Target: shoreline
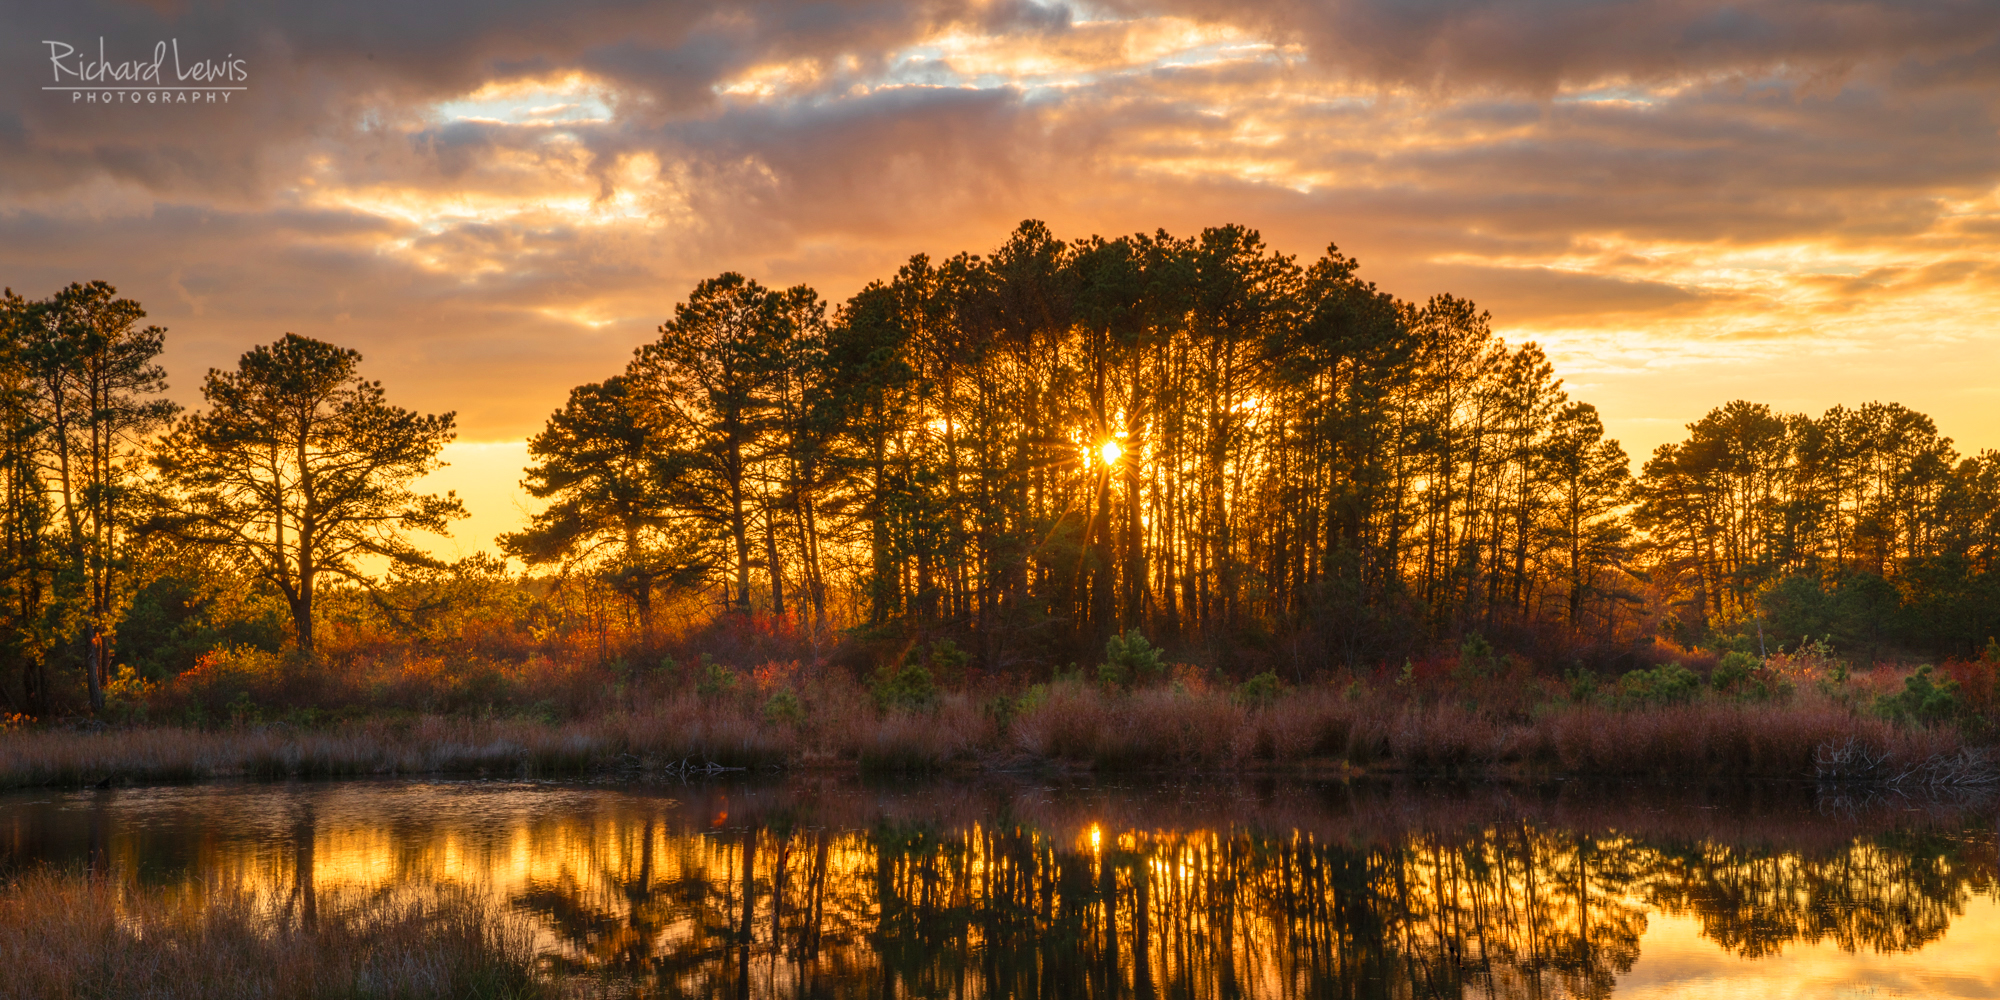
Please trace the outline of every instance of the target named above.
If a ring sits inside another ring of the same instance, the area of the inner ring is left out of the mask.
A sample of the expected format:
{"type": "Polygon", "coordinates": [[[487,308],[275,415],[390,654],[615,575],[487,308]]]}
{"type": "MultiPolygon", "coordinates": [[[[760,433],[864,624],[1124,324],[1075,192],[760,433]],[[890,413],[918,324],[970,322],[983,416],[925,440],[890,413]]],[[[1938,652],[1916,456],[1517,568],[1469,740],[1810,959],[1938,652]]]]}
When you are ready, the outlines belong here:
{"type": "Polygon", "coordinates": [[[1779,703],[1710,700],[1634,709],[1569,704],[1509,718],[1453,704],[1356,699],[1323,689],[1297,692],[1258,707],[1207,694],[1164,691],[1107,694],[1080,686],[1054,695],[1008,719],[995,719],[961,695],[946,696],[931,710],[848,713],[798,724],[768,721],[741,704],[680,697],[619,714],[569,721],[431,715],[371,718],[310,728],[282,724],[204,728],[134,724],[94,729],[31,729],[0,732],[0,789],[148,785],[212,780],[337,777],[674,778],[745,772],[892,774],[1090,773],[1224,776],[1299,775],[1336,779],[1398,775],[1520,780],[1571,778],[1790,779],[1951,787],[2000,785],[2000,768],[1989,748],[1948,727],[1906,727],[1815,696],[1779,703]]]}

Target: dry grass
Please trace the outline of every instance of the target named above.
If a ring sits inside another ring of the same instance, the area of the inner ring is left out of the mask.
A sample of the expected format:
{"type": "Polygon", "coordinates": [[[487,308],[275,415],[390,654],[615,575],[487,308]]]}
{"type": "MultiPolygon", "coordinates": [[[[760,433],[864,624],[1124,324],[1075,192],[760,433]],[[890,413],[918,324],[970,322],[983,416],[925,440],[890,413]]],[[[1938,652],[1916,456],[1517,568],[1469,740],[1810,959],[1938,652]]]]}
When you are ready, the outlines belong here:
{"type": "Polygon", "coordinates": [[[439,716],[364,721],[315,730],[278,726],[204,730],[156,727],[100,730],[27,730],[0,734],[0,786],[79,785],[110,779],[151,782],[242,776],[256,777],[457,774],[540,776],[585,773],[685,758],[747,766],[782,763],[795,756],[796,738],[733,707],[706,705],[689,695],[658,704],[650,712],[559,724],[517,719],[470,719],[439,716]]]}
{"type": "Polygon", "coordinates": [[[682,760],[739,767],[855,766],[883,771],[1040,767],[1180,771],[1217,771],[1335,761],[1374,770],[1748,777],[1810,777],[1818,747],[1854,743],[1901,762],[1953,755],[1968,745],[1957,728],[1894,725],[1863,708],[1902,683],[1893,671],[1872,672],[1836,690],[1803,673],[1789,696],[1761,702],[1707,694],[1685,703],[1625,708],[1605,699],[1576,703],[1555,683],[1528,673],[1463,685],[1304,686],[1258,703],[1199,681],[1121,691],[1069,678],[1015,696],[949,692],[925,709],[878,708],[865,687],[838,670],[812,674],[782,660],[751,671],[723,672],[728,685],[700,684],[688,677],[625,689],[581,717],[462,715],[378,716],[320,725],[233,723],[220,728],[128,727],[92,731],[32,728],[0,733],[0,786],[91,784],[107,778],[143,782],[249,777],[454,774],[549,776],[615,771],[636,774],[682,760]]]}
{"type": "Polygon", "coordinates": [[[0,889],[0,960],[8,996],[43,998],[177,998],[287,1000],[350,998],[531,998],[555,995],[551,985],[538,979],[527,931],[468,895],[439,891],[359,898],[321,898],[310,916],[300,900],[262,898],[241,888],[150,888],[69,874],[36,871],[0,889]]]}

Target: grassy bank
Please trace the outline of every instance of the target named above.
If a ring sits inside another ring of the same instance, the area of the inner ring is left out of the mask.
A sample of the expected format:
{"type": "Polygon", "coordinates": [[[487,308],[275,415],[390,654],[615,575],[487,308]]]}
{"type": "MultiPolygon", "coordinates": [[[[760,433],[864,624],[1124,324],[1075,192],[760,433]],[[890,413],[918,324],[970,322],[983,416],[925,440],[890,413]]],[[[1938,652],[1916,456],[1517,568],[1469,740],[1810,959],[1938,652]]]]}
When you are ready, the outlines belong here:
{"type": "Polygon", "coordinates": [[[852,681],[821,678],[760,692],[748,682],[739,689],[669,693],[576,719],[426,714],[307,724],[241,722],[209,727],[130,725],[94,729],[32,728],[0,734],[0,783],[14,787],[246,777],[461,774],[525,777],[619,773],[640,777],[690,763],[736,767],[845,768],[892,771],[1036,768],[1190,772],[1329,767],[1377,771],[1714,777],[1806,777],[1828,770],[1828,753],[1843,746],[1875,764],[1841,771],[1839,777],[1882,776],[1926,760],[1960,755],[1986,742],[1958,725],[1894,718],[1878,709],[1884,696],[1861,689],[1796,688],[1754,699],[1701,689],[1653,700],[1529,690],[1496,677],[1484,697],[1470,685],[1450,696],[1415,694],[1398,685],[1204,686],[1175,683],[1128,688],[1071,678],[1007,693],[934,692],[899,703],[852,681]]]}
{"type": "Polygon", "coordinates": [[[265,897],[241,888],[146,887],[69,873],[34,872],[0,887],[0,967],[5,967],[6,995],[42,998],[202,998],[206,1000],[352,1000],[358,998],[505,1000],[554,996],[554,990],[537,975],[526,931],[470,896],[439,891],[304,901],[294,897],[265,897]]]}

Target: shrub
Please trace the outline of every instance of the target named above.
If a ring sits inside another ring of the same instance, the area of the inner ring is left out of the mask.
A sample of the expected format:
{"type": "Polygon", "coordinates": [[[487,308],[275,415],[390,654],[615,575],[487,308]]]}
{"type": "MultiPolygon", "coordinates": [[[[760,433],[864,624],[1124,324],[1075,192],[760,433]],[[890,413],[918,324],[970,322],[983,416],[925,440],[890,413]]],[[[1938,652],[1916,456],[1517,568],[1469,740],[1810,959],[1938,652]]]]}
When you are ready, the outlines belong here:
{"type": "Polygon", "coordinates": [[[1156,681],[1165,674],[1166,666],[1160,651],[1152,645],[1134,628],[1111,638],[1106,643],[1106,661],[1099,669],[1100,680],[1108,686],[1120,686],[1126,683],[1146,684],[1156,681]]]}
{"type": "Polygon", "coordinates": [[[1905,679],[1904,689],[1896,694],[1880,696],[1876,704],[1876,711],[1884,717],[1896,721],[1920,723],[1936,723],[1950,721],[1958,717],[1964,708],[1957,681],[1949,678],[1935,679],[1933,665],[1924,664],[1905,679]]]}
{"type": "Polygon", "coordinates": [[[722,698],[734,693],[740,683],[740,679],[736,672],[727,666],[714,662],[708,654],[703,654],[701,658],[702,669],[696,687],[697,694],[704,698],[722,698]]]}
{"type": "Polygon", "coordinates": [[[771,695],[762,708],[762,714],[766,721],[775,724],[799,725],[805,718],[804,706],[796,695],[788,689],[781,689],[771,695]]]}
{"type": "Polygon", "coordinates": [[[929,667],[935,680],[947,686],[955,686],[963,682],[966,669],[970,661],[970,655],[961,649],[951,639],[943,639],[932,643],[929,649],[929,667]]]}
{"type": "Polygon", "coordinates": [[[1283,685],[1273,670],[1267,670],[1248,679],[1240,685],[1236,693],[1238,701],[1245,705],[1256,706],[1266,705],[1275,700],[1283,690],[1283,685]]]}
{"type": "Polygon", "coordinates": [[[900,668],[886,665],[878,670],[869,687],[879,709],[886,710],[898,708],[912,710],[929,707],[935,702],[938,694],[933,674],[922,664],[913,660],[906,660],[900,668]]]}
{"type": "Polygon", "coordinates": [[[1622,707],[1680,704],[1692,701],[1699,693],[1702,686],[1702,679],[1676,661],[1648,670],[1633,670],[1622,676],[1618,682],[1616,699],[1622,707]]]}
{"type": "Polygon", "coordinates": [[[1716,691],[1726,691],[1748,681],[1750,677],[1761,665],[1757,657],[1748,653],[1731,651],[1723,656],[1710,677],[1710,684],[1716,691]]]}
{"type": "Polygon", "coordinates": [[[1500,672],[1501,661],[1491,644],[1481,635],[1475,633],[1468,636],[1461,645],[1458,661],[1452,672],[1453,679],[1461,683],[1491,677],[1500,672]]]}
{"type": "Polygon", "coordinates": [[[106,714],[113,719],[123,722],[142,722],[146,719],[148,702],[156,685],[146,679],[131,665],[120,665],[105,687],[106,714]]]}
{"type": "Polygon", "coordinates": [[[1597,675],[1588,669],[1578,667],[1567,671],[1563,677],[1568,696],[1572,702],[1582,703],[1590,701],[1597,693],[1599,686],[1597,675]]]}
{"type": "Polygon", "coordinates": [[[1958,695],[1963,702],[1965,715],[1990,715],[1995,707],[1996,682],[2000,680],[2000,661],[1981,659],[1972,661],[1954,660],[1941,664],[1939,669],[1959,684],[1958,695]]]}
{"type": "Polygon", "coordinates": [[[1013,722],[1019,715],[1028,700],[1025,696],[1002,693],[993,696],[982,703],[980,707],[981,714],[992,721],[997,731],[1003,735],[1007,734],[1013,722]]]}
{"type": "Polygon", "coordinates": [[[1745,700],[1764,701],[1787,696],[1791,693],[1791,685],[1768,662],[1748,653],[1733,651],[1725,654],[1710,676],[1709,684],[1718,693],[1732,693],[1745,700]]]}

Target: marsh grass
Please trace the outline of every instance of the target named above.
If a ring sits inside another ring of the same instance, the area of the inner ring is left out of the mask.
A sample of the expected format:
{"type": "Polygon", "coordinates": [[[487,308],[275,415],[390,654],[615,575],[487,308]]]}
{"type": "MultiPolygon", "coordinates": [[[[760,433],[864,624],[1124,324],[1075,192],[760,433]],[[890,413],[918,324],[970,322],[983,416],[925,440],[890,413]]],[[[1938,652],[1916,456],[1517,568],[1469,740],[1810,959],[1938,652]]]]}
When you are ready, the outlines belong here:
{"type": "Polygon", "coordinates": [[[87,785],[104,781],[163,782],[234,776],[264,778],[450,774],[541,778],[613,772],[635,777],[682,762],[739,767],[852,767],[881,772],[1034,768],[1212,772],[1319,764],[1383,771],[1806,778],[1821,746],[1859,744],[1899,762],[1954,755],[1990,729],[1891,720],[1872,708],[1902,680],[1885,669],[1834,682],[1804,672],[1779,678],[1782,694],[1750,697],[1704,687],[1670,698],[1639,697],[1622,682],[1580,697],[1573,681],[1538,676],[1519,663],[1496,661],[1475,676],[1420,663],[1387,683],[1274,685],[1254,692],[1187,669],[1135,687],[1077,673],[1026,689],[938,692],[921,704],[884,703],[866,685],[837,670],[811,676],[795,662],[774,662],[750,672],[704,663],[705,674],[729,673],[729,684],[666,683],[633,690],[582,715],[385,715],[307,725],[237,722],[205,728],[133,725],[95,729],[29,728],[0,732],[0,786],[87,785]]]}
{"type": "Polygon", "coordinates": [[[344,896],[321,894],[310,909],[296,896],[266,896],[239,886],[149,887],[76,873],[31,871],[0,887],[0,959],[6,995],[60,1000],[115,997],[139,1000],[355,1000],[359,998],[517,1000],[555,996],[554,985],[539,975],[526,926],[467,893],[438,889],[344,896]]]}

